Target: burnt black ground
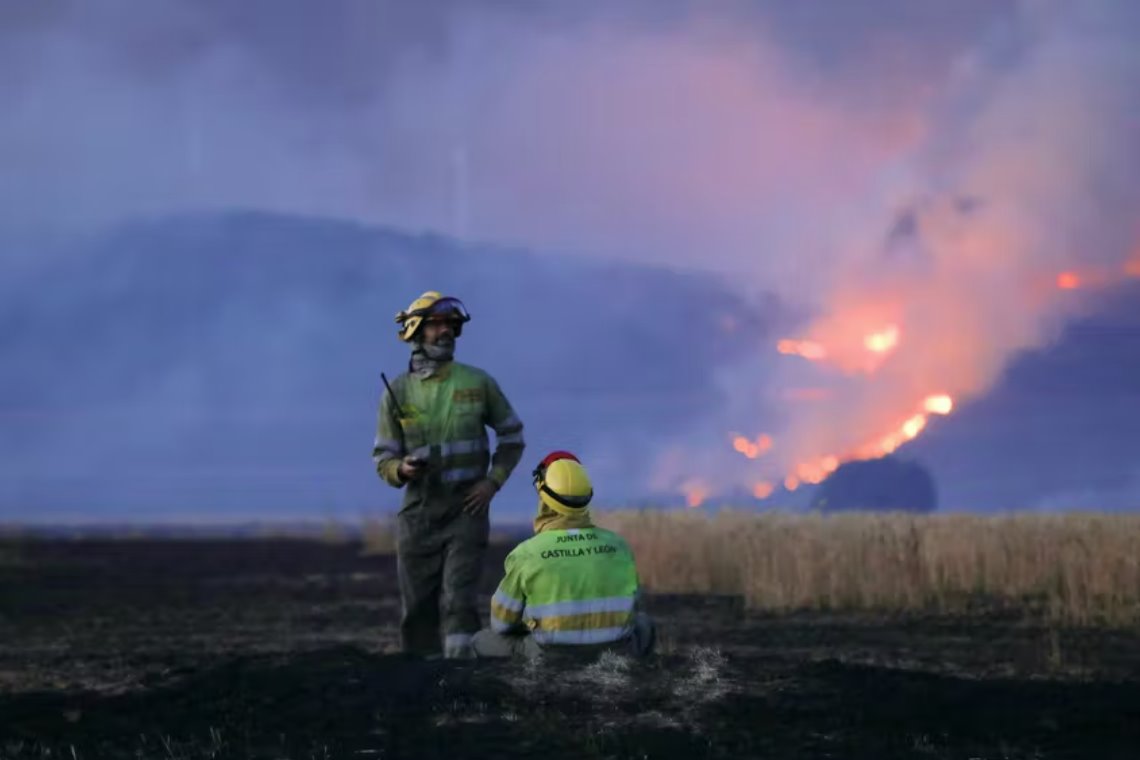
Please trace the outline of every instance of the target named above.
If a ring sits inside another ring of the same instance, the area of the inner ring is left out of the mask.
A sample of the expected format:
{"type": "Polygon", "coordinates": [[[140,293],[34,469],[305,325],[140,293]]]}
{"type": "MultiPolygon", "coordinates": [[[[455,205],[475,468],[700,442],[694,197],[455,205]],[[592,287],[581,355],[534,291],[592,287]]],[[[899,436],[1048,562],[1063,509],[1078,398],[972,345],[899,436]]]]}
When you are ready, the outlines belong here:
{"type": "MultiPolygon", "coordinates": [[[[662,626],[662,654],[642,663],[611,656],[578,662],[514,663],[415,661],[395,652],[394,558],[362,556],[359,545],[298,541],[144,541],[133,542],[39,542],[0,552],[0,758],[205,758],[532,757],[1139,758],[1140,741],[1140,636],[1133,632],[1052,630],[1007,616],[957,620],[936,618],[895,620],[813,614],[765,617],[746,614],[738,599],[652,596],[651,609],[662,626]]],[[[505,547],[492,556],[483,591],[492,591],[505,547]]]]}

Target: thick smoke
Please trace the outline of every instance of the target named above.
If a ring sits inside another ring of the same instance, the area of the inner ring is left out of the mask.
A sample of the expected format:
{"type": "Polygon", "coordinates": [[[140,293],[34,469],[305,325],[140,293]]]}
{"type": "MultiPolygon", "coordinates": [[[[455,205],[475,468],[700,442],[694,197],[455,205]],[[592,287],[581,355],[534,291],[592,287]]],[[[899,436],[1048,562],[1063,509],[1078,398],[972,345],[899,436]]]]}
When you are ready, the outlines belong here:
{"type": "Polygon", "coordinates": [[[898,426],[929,393],[948,393],[960,401],[985,392],[1014,351],[1047,342],[1076,299],[1052,286],[1059,271],[1088,268],[1116,272],[1136,238],[1139,13],[1130,2],[916,3],[891,0],[854,4],[717,3],[554,4],[345,2],[334,4],[157,0],[148,4],[60,2],[0,5],[0,162],[0,225],[8,232],[30,225],[81,226],[163,211],[240,206],[343,217],[557,251],[626,258],[729,273],[747,291],[773,291],[813,316],[788,337],[816,340],[830,349],[826,364],[785,356],[740,334],[740,351],[756,355],[748,369],[721,377],[730,401],[720,418],[693,421],[693,436],[668,445],[653,485],[671,489],[697,477],[720,487],[779,479],[799,462],[844,453],[898,426]],[[753,462],[732,451],[731,434],[772,435],[772,450],[753,462]],[[867,366],[864,337],[892,326],[898,343],[867,366]]]}
{"type": "Polygon", "coordinates": [[[1140,145],[1135,138],[1140,102],[1140,58],[1133,42],[1138,13],[1126,5],[1026,3],[1012,22],[997,28],[957,62],[924,119],[923,135],[899,161],[882,169],[883,187],[860,200],[853,224],[834,227],[829,264],[818,273],[819,318],[805,328],[806,338],[826,348],[825,371],[796,357],[780,366],[770,387],[780,392],[809,381],[823,386],[823,399],[797,407],[780,423],[775,458],[777,473],[828,455],[847,455],[915,419],[929,394],[947,394],[962,402],[988,391],[1015,352],[1048,343],[1083,302],[1070,291],[1056,287],[1060,273],[1090,273],[1101,286],[1135,275],[1130,261],[1138,230],[1140,145]],[[882,357],[869,350],[868,338],[888,330],[896,331],[882,357]]]}
{"type": "Polygon", "coordinates": [[[917,14],[900,0],[881,0],[860,11],[816,13],[727,2],[710,11],[694,3],[633,2],[618,10],[597,4],[432,3],[340,2],[317,9],[303,3],[158,0],[145,6],[113,0],[98,5],[58,2],[0,8],[0,88],[5,104],[0,143],[7,169],[0,181],[4,221],[90,222],[158,210],[241,205],[370,220],[547,248],[587,251],[677,264],[772,270],[790,283],[797,267],[786,249],[808,250],[805,217],[828,218],[864,191],[884,164],[916,141],[928,79],[942,77],[951,55],[994,9],[988,2],[917,14]]]}

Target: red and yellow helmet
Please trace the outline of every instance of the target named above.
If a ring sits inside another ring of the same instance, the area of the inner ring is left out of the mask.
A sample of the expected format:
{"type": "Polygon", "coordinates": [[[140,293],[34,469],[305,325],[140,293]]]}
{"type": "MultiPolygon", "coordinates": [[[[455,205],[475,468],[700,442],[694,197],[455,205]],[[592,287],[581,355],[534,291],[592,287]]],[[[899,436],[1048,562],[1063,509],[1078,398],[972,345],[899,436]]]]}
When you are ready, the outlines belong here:
{"type": "Polygon", "coordinates": [[[532,473],[535,487],[543,504],[559,514],[570,516],[583,513],[592,499],[593,493],[592,484],[588,474],[576,456],[566,451],[555,451],[545,457],[532,473]]]}

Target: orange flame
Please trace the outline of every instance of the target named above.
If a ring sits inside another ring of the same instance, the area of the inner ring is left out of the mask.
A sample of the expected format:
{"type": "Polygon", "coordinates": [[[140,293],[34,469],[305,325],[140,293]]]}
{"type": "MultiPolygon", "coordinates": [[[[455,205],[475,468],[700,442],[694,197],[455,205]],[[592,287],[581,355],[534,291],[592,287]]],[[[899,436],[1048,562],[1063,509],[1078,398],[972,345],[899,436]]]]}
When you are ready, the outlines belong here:
{"type": "Polygon", "coordinates": [[[1080,288],[1081,284],[1081,278],[1077,273],[1069,271],[1059,274],[1057,278],[1057,287],[1064,290],[1074,290],[1080,288]]]}
{"type": "Polygon", "coordinates": [[[709,495],[709,490],[707,486],[698,480],[688,480],[680,486],[680,490],[685,497],[688,508],[697,508],[702,505],[709,495]]]}
{"type": "Polygon", "coordinates": [[[905,443],[916,438],[927,427],[930,414],[945,415],[953,411],[954,403],[952,397],[947,394],[936,394],[927,397],[922,404],[924,411],[916,413],[905,419],[894,429],[855,448],[844,456],[828,455],[817,460],[802,462],[795,466],[785,481],[785,487],[789,490],[794,490],[802,483],[815,484],[821,482],[843,462],[864,459],[875,459],[892,453],[905,443]]]}
{"type": "Polygon", "coordinates": [[[925,414],[918,414],[908,419],[902,426],[902,432],[908,440],[912,440],[917,437],[920,432],[926,427],[927,419],[925,414]]]}
{"type": "Polygon", "coordinates": [[[802,463],[797,466],[795,475],[800,482],[810,484],[816,484],[823,481],[826,475],[821,464],[817,463],[802,463]]]}
{"type": "Polygon", "coordinates": [[[924,408],[926,412],[933,414],[946,415],[952,412],[954,407],[953,400],[950,395],[944,394],[930,395],[924,402],[924,408]]]}
{"type": "Polygon", "coordinates": [[[826,358],[826,352],[823,346],[818,342],[807,340],[797,340],[783,339],[778,342],[777,349],[781,354],[790,355],[797,355],[810,360],[820,360],[826,358]]]}
{"type": "MultiPolygon", "coordinates": [[[[814,323],[809,333],[810,339],[784,339],[777,343],[779,353],[821,362],[848,374],[874,373],[881,366],[885,356],[898,347],[902,336],[903,308],[892,300],[888,292],[872,300],[844,299],[833,305],[832,315],[814,323]]],[[[878,458],[891,454],[923,433],[933,415],[946,416],[955,410],[954,398],[946,393],[931,393],[908,415],[901,415],[894,426],[845,452],[805,459],[790,467],[783,482],[784,488],[792,492],[803,484],[820,483],[843,462],[878,458]]],[[[1047,276],[1033,287],[1042,289],[1043,298],[1056,292],[1051,286],[1064,291],[1098,288],[1109,285],[1122,276],[1140,278],[1140,245],[1118,271],[1092,267],[1059,272],[1052,283],[1047,276]]],[[[827,388],[794,388],[784,392],[784,399],[823,401],[833,396],[827,388]]],[[[752,459],[759,457],[757,446],[741,435],[734,440],[735,449],[752,459]]],[[[757,484],[753,493],[767,492],[757,484]]]]}
{"type": "Polygon", "coordinates": [[[765,499],[773,493],[774,489],[773,485],[771,483],[764,481],[758,481],[753,488],[753,495],[758,499],[765,499]]]}
{"type": "Polygon", "coordinates": [[[888,294],[883,293],[870,300],[843,300],[832,305],[831,313],[813,323],[807,335],[799,340],[785,339],[778,342],[777,349],[780,353],[800,356],[815,361],[823,361],[847,374],[869,374],[875,372],[883,362],[884,358],[899,346],[903,333],[900,321],[903,315],[902,306],[888,294]]]}
{"type": "Polygon", "coordinates": [[[893,324],[884,329],[884,330],[867,335],[864,340],[864,344],[867,349],[873,353],[884,354],[888,352],[897,345],[899,338],[899,328],[893,324]]]}
{"type": "Polygon", "coordinates": [[[757,459],[771,449],[772,445],[772,438],[766,434],[762,434],[753,442],[743,436],[738,435],[734,437],[733,442],[734,449],[749,459],[757,459]]]}

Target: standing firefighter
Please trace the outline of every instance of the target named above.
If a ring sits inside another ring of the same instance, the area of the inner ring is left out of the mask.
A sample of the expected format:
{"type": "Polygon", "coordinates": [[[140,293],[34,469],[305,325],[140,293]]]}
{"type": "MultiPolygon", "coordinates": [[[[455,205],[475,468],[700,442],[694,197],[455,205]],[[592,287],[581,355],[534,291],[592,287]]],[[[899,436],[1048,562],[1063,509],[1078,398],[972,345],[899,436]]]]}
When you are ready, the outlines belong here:
{"type": "Polygon", "coordinates": [[[593,524],[588,508],[594,492],[588,474],[574,454],[557,450],[546,457],[532,473],[539,496],[538,512],[534,520],[535,535],[514,548],[505,561],[505,574],[491,600],[490,630],[480,631],[473,643],[477,657],[533,657],[550,650],[581,653],[608,650],[643,656],[653,653],[656,629],[651,619],[639,609],[640,583],[633,555],[623,537],[593,524]]]}
{"type": "Polygon", "coordinates": [[[398,519],[397,547],[399,582],[402,600],[401,641],[404,652],[435,656],[440,650],[440,604],[442,595],[444,656],[471,657],[471,639],[481,626],[475,600],[489,534],[488,510],[491,501],[521,459],[524,448],[523,425],[494,378],[485,371],[453,360],[455,340],[470,317],[461,301],[428,290],[397,315],[399,338],[413,346],[408,370],[384,388],[373,455],[378,473],[391,487],[406,488],[398,519]],[[491,456],[486,426],[496,431],[497,447],[491,456]]]}

